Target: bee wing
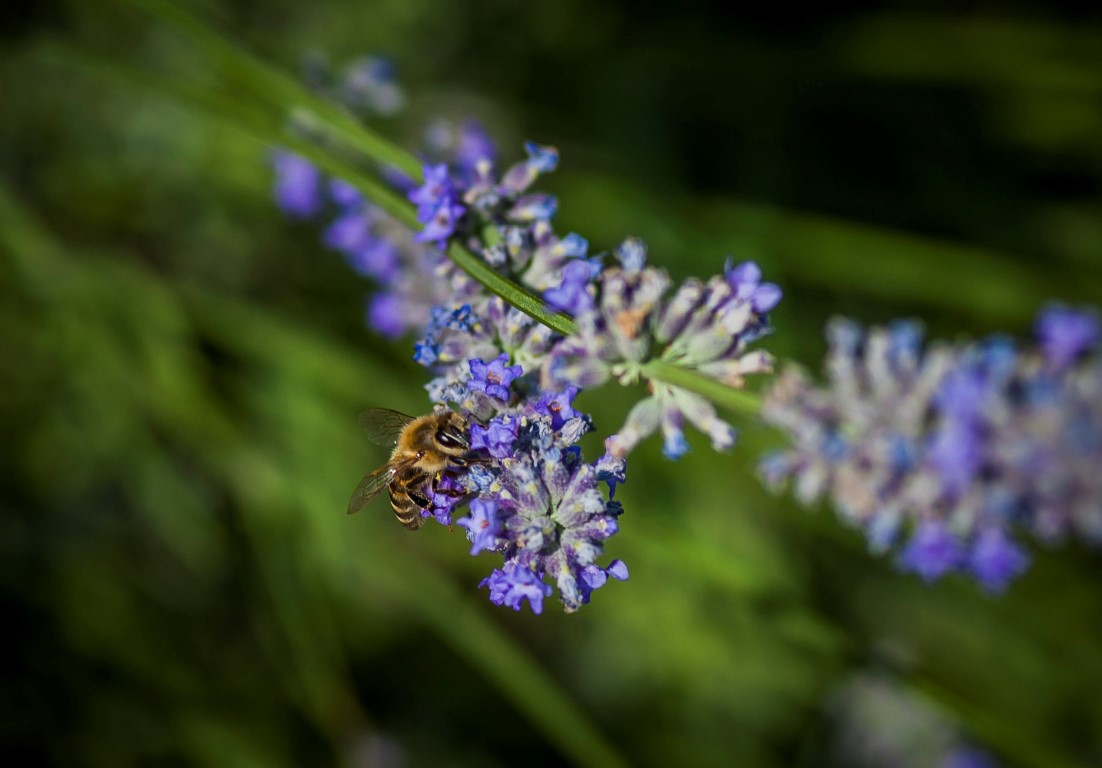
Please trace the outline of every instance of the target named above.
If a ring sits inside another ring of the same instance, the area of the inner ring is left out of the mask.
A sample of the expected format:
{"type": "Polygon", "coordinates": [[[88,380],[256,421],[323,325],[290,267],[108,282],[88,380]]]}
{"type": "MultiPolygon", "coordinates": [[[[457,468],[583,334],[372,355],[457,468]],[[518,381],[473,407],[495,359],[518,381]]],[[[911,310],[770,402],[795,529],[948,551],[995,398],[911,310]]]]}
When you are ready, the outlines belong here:
{"type": "Polygon", "coordinates": [[[359,512],[369,503],[385,488],[391,483],[398,470],[397,465],[387,464],[365,475],[353,493],[348,506],[347,514],[353,514],[359,512]]]}
{"type": "Polygon", "coordinates": [[[398,436],[409,423],[413,422],[417,418],[390,409],[372,408],[366,410],[359,414],[359,422],[371,442],[377,445],[393,448],[396,444],[398,436]]]}

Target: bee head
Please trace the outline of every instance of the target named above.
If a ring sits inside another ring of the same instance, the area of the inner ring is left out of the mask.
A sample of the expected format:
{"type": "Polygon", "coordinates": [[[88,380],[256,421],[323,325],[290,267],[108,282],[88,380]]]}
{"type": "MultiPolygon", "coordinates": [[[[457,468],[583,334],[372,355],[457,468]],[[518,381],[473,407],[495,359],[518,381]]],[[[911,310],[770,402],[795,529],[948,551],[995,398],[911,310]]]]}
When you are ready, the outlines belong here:
{"type": "Polygon", "coordinates": [[[436,441],[440,447],[449,451],[458,454],[466,451],[469,446],[469,440],[466,431],[462,422],[457,423],[449,420],[440,426],[437,430],[435,436],[436,441]]]}

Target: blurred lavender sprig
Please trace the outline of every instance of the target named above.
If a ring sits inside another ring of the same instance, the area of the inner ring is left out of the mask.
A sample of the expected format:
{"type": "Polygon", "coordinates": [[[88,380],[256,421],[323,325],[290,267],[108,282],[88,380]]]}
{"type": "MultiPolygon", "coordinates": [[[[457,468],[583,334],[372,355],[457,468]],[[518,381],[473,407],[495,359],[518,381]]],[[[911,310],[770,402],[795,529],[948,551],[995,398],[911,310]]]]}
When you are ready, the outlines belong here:
{"type": "Polygon", "coordinates": [[[924,349],[918,325],[904,322],[865,331],[849,320],[835,320],[828,326],[827,386],[816,386],[801,369],[790,367],[778,377],[763,406],[762,417],[788,434],[792,446],[763,460],[762,475],[775,488],[791,481],[801,502],[830,498],[843,518],[863,529],[874,551],[896,551],[896,565],[929,581],[958,570],[972,575],[987,591],[998,592],[1029,566],[1030,558],[1018,541],[1025,535],[1053,543],[1074,534],[1095,547],[1102,544],[1102,384],[1099,321],[1092,313],[1051,306],[1037,318],[1038,347],[1021,348],[1002,336],[968,344],[934,344],[924,349]]]}
{"type": "Polygon", "coordinates": [[[831,750],[837,764],[865,768],[998,768],[1001,764],[988,752],[972,742],[939,712],[893,677],[870,672],[862,672],[851,677],[827,698],[828,717],[831,722],[831,750]]]}

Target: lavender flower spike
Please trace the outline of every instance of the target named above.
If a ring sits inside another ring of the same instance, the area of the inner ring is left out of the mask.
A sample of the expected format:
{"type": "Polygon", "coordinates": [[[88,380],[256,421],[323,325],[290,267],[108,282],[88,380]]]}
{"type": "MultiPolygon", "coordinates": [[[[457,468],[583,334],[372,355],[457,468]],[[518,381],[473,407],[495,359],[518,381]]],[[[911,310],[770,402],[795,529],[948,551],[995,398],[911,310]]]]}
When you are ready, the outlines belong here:
{"type": "Polygon", "coordinates": [[[844,320],[829,325],[828,386],[816,387],[801,370],[790,368],[779,377],[763,406],[763,418],[789,435],[791,446],[763,461],[762,474],[775,488],[792,479],[801,502],[830,497],[844,519],[864,529],[874,552],[893,548],[904,535],[907,539],[896,561],[899,567],[931,581],[951,572],[968,573],[988,592],[999,592],[1028,568],[1029,557],[1015,539],[1029,535],[1049,542],[1076,533],[1090,545],[1102,546],[1102,541],[1102,386],[1102,360],[1089,314],[1048,308],[1036,323],[1041,347],[1020,349],[1003,337],[962,345],[932,345],[923,352],[916,325],[903,323],[866,332],[844,320]]]}

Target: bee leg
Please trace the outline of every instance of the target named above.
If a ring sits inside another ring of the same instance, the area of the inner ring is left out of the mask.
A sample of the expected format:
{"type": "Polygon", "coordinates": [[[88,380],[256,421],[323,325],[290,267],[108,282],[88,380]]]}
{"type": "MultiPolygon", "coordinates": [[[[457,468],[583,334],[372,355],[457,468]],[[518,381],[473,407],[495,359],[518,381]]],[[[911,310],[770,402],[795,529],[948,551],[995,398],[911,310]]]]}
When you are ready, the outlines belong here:
{"type": "Polygon", "coordinates": [[[432,506],[429,498],[413,490],[407,490],[407,494],[412,501],[419,507],[423,509],[427,509],[432,506]]]}
{"type": "Polygon", "coordinates": [[[429,509],[432,505],[431,501],[432,485],[428,476],[424,474],[420,474],[409,481],[405,489],[406,494],[409,498],[415,504],[422,509],[429,509]]]}
{"type": "Polygon", "coordinates": [[[439,488],[439,484],[442,477],[446,476],[454,479],[460,476],[458,473],[450,472],[445,470],[438,473],[432,480],[432,490],[434,494],[445,496],[452,498],[459,498],[468,495],[468,491],[456,489],[439,488]]]}
{"type": "Polygon", "coordinates": [[[471,451],[461,457],[452,458],[451,462],[461,467],[466,467],[475,464],[488,464],[493,462],[495,458],[477,452],[471,451]]]}
{"type": "Polygon", "coordinates": [[[444,489],[437,489],[433,492],[438,495],[456,498],[467,496],[469,492],[464,490],[444,489]]]}

